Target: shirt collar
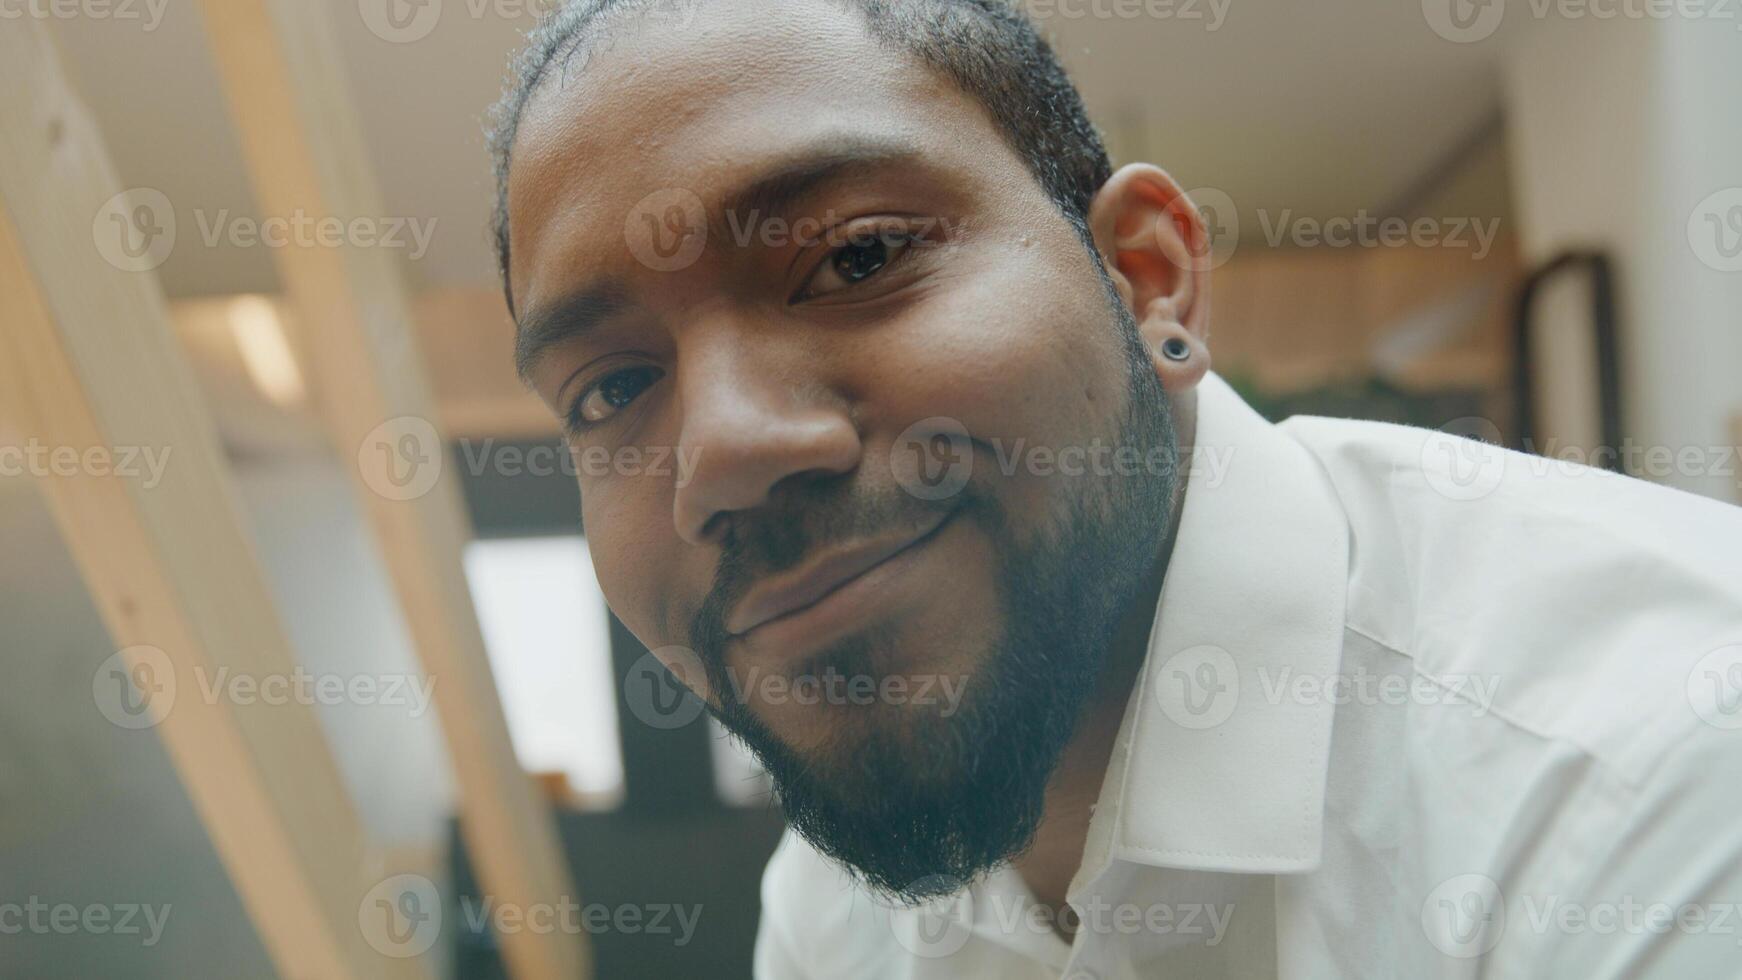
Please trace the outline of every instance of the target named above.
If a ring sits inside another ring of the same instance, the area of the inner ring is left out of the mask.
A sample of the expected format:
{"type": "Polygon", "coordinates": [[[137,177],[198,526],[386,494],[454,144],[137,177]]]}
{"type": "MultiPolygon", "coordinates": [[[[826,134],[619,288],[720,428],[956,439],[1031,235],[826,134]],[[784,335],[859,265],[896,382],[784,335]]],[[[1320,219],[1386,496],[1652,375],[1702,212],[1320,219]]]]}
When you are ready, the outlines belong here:
{"type": "Polygon", "coordinates": [[[1337,672],[1341,660],[1349,533],[1345,514],[1321,468],[1303,447],[1254,412],[1223,380],[1211,373],[1198,387],[1198,425],[1185,498],[1143,669],[1132,693],[1089,831],[1084,860],[1070,891],[1073,896],[1099,879],[1114,862],[1242,873],[1308,872],[1320,864],[1329,746],[1335,705],[1323,697],[1290,697],[1292,679],[1306,675],[1322,683],[1337,672]]]}

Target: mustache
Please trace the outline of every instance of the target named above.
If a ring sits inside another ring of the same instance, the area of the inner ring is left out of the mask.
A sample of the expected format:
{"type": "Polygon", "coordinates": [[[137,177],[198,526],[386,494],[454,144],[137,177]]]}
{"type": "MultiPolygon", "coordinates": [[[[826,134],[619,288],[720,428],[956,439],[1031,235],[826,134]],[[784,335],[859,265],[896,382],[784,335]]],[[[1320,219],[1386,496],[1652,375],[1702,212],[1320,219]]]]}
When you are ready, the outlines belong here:
{"type": "Polygon", "coordinates": [[[793,568],[809,557],[840,543],[923,527],[943,513],[971,504],[971,493],[965,489],[953,499],[934,501],[920,499],[896,485],[876,486],[850,475],[820,478],[777,489],[774,497],[766,506],[730,515],[730,523],[722,537],[722,551],[711,586],[692,622],[691,639],[698,655],[708,664],[717,663],[730,636],[724,626],[728,613],[758,579],[793,568]]]}

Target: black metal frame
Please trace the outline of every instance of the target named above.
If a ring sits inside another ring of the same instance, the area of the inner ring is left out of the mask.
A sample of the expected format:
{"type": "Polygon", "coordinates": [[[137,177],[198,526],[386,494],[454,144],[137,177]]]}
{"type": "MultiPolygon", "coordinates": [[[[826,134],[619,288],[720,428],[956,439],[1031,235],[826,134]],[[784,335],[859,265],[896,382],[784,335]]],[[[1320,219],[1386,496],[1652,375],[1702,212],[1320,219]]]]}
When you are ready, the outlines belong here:
{"type": "Polygon", "coordinates": [[[1533,340],[1537,325],[1533,312],[1536,298],[1545,284],[1567,272],[1583,270],[1590,275],[1592,328],[1594,332],[1602,444],[1608,451],[1597,454],[1607,468],[1622,473],[1622,418],[1619,339],[1615,283],[1612,262],[1604,252],[1574,250],[1561,253],[1532,272],[1520,285],[1515,308],[1513,393],[1515,409],[1515,448],[1527,450],[1538,443],[1533,392],[1536,362],[1533,340]]]}

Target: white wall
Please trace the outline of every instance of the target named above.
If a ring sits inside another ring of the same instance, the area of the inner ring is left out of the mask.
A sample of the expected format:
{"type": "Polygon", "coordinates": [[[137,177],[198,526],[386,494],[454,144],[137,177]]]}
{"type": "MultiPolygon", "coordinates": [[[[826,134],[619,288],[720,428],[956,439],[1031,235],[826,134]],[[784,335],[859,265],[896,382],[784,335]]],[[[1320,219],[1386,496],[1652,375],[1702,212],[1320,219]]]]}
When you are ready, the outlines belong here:
{"type": "MultiPolygon", "coordinates": [[[[1715,472],[1731,439],[1730,421],[1742,408],[1742,272],[1722,271],[1703,260],[1688,232],[1700,203],[1715,191],[1742,186],[1742,121],[1735,98],[1742,89],[1742,35],[1729,20],[1563,18],[1524,21],[1507,41],[1505,91],[1521,239],[1528,263],[1542,262],[1565,248],[1601,247],[1614,257],[1618,279],[1625,436],[1635,445],[1701,453],[1709,463],[1640,475],[1721,499],[1740,500],[1735,472],[1715,472]]],[[[1595,440],[1589,349],[1573,326],[1588,322],[1582,293],[1559,288],[1543,299],[1549,336],[1539,397],[1547,435],[1586,447],[1595,440]]]]}

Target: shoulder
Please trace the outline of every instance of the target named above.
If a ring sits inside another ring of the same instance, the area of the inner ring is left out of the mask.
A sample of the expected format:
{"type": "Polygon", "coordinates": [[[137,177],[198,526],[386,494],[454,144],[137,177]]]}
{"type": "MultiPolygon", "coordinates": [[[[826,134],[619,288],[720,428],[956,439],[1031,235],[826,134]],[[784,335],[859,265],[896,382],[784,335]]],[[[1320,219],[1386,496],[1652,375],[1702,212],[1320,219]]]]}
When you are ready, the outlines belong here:
{"type": "MultiPolygon", "coordinates": [[[[1476,532],[1529,526],[1580,533],[1588,546],[1560,561],[1582,560],[1598,553],[1629,553],[1695,575],[1733,576],[1742,569],[1742,558],[1732,546],[1742,541],[1742,508],[1573,461],[1526,454],[1440,431],[1380,423],[1297,416],[1279,427],[1314,455],[1345,502],[1355,527],[1389,519],[1397,529],[1444,527],[1476,532]]],[[[1738,464],[1732,455],[1706,461],[1734,472],[1738,464]]],[[[1516,540],[1514,550],[1525,550],[1532,540],[1516,540]]],[[[1554,562],[1558,555],[1544,552],[1541,559],[1554,562]]]]}
{"type": "Polygon", "coordinates": [[[1513,452],[1431,430],[1333,419],[1297,418],[1280,427],[1319,460],[1347,514],[1352,543],[1347,628],[1411,659],[1415,672],[1433,678],[1485,677],[1495,687],[1492,724],[1503,722],[1518,735],[1575,747],[1633,785],[1643,784],[1661,762],[1711,731],[1712,720],[1742,722],[1742,508],[1590,467],[1513,452]]]}
{"type": "Polygon", "coordinates": [[[1626,976],[1681,977],[1734,975],[1742,933],[1742,826],[1734,817],[1742,806],[1742,731],[1701,726],[1685,734],[1673,751],[1640,783],[1608,797],[1593,794],[1559,839],[1558,859],[1506,886],[1507,925],[1529,931],[1536,975],[1604,978],[1626,976]]]}

